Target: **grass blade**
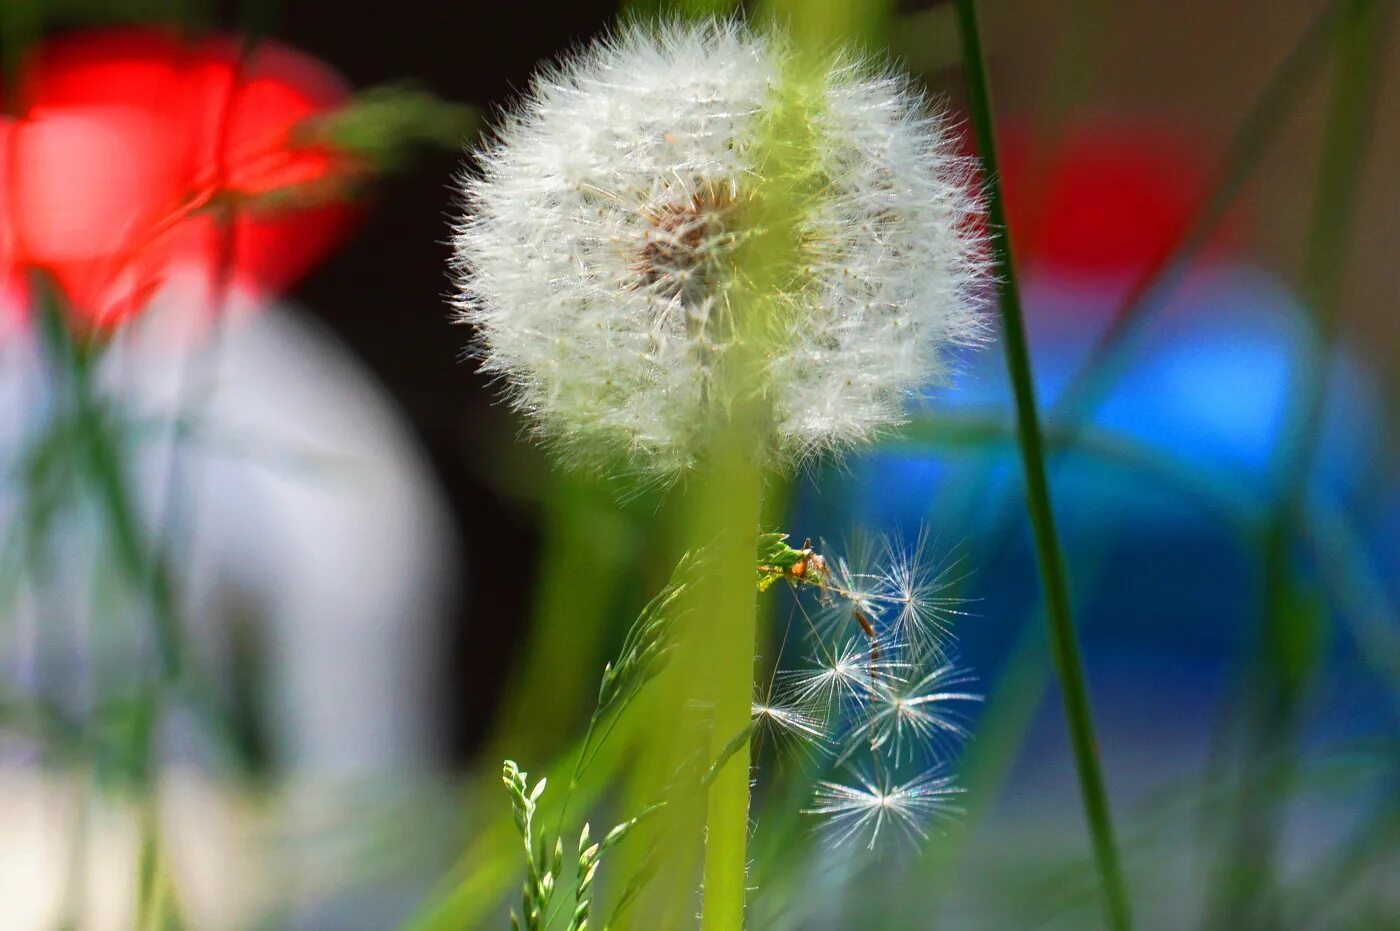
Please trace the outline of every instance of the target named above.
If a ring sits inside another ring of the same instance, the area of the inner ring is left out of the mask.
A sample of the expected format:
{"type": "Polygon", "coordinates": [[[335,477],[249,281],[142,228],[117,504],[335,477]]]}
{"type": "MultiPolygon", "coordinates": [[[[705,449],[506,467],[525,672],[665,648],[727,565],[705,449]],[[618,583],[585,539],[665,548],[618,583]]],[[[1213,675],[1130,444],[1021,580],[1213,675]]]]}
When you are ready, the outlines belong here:
{"type": "Polygon", "coordinates": [[[992,107],[975,0],[958,0],[958,10],[970,110],[987,181],[989,223],[997,267],[1003,342],[1016,403],[1018,440],[1026,484],[1027,504],[1046,603],[1051,648],[1057,669],[1109,925],[1117,931],[1131,927],[1131,916],[1101,769],[1080,653],[1072,616],[1066,570],[1054,522],[1029,353],[998,171],[992,107]]]}

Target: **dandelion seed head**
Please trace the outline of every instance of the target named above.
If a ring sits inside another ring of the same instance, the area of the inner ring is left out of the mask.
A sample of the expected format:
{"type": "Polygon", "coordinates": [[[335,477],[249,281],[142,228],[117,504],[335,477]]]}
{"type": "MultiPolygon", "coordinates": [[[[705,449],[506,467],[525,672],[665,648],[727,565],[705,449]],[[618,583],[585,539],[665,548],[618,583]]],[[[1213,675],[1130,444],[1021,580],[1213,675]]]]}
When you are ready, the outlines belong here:
{"type": "Polygon", "coordinates": [[[945,374],[947,349],[982,338],[977,292],[985,276],[969,162],[956,155],[945,123],[906,80],[850,58],[829,65],[801,116],[813,140],[801,170],[815,176],[796,212],[801,255],[794,278],[760,302],[736,303],[745,278],[737,257],[754,230],[750,205],[785,185],[761,150],[765,131],[792,67],[786,48],[739,25],[720,23],[633,29],[596,44],[536,78],[521,105],[507,116],[462,186],[465,215],[453,233],[460,317],[475,326],[482,369],[501,378],[513,403],[556,448],[578,462],[599,463],[623,457],[635,468],[667,476],[691,465],[712,412],[733,399],[715,396],[712,374],[730,346],[717,319],[759,307],[782,306],[765,333],[758,392],[772,404],[773,452],[784,463],[847,449],[902,421],[909,394],[945,374]]]}

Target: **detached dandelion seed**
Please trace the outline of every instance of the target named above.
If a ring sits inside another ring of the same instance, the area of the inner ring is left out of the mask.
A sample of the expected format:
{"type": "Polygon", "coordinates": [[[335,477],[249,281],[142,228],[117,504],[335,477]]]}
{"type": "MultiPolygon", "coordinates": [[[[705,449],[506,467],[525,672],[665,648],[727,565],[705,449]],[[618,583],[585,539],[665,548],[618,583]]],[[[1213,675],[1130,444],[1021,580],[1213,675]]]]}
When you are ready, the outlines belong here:
{"type": "Polygon", "coordinates": [[[827,724],[824,716],[802,702],[776,702],[770,699],[766,701],[755,701],[752,706],[752,714],[758,735],[770,737],[776,745],[798,748],[810,751],[825,748],[828,743],[827,724]]]}
{"type": "Polygon", "coordinates": [[[942,562],[930,559],[930,545],[926,532],[921,532],[913,547],[906,547],[898,537],[887,539],[879,586],[884,603],[892,609],[891,628],[909,647],[914,654],[922,658],[937,659],[945,657],[948,642],[952,639],[952,622],[959,616],[967,614],[959,607],[965,603],[964,599],[944,594],[961,579],[954,575],[960,561],[942,562]]]}
{"type": "Polygon", "coordinates": [[[873,646],[863,638],[850,638],[838,649],[831,652],[822,651],[812,658],[812,667],[786,671],[782,675],[785,687],[796,702],[832,709],[842,706],[863,706],[877,696],[877,683],[886,680],[897,681],[909,669],[909,664],[894,658],[896,652],[889,646],[873,646]]]}
{"type": "MultiPolygon", "coordinates": [[[[864,627],[880,621],[887,607],[883,599],[877,544],[874,538],[861,535],[846,546],[845,551],[830,562],[829,592],[836,596],[827,598],[817,620],[818,625],[829,631],[845,632],[857,626],[864,627]]],[[[823,541],[823,548],[828,549],[827,544],[823,541]]]]}
{"type": "Polygon", "coordinates": [[[980,695],[956,688],[972,681],[973,676],[951,665],[943,665],[933,670],[917,681],[880,687],[862,719],[853,724],[842,760],[850,758],[856,750],[867,745],[873,751],[886,748],[898,764],[914,757],[916,748],[930,748],[942,751],[951,750],[969,736],[964,717],[957,705],[982,701],[980,695]]]}
{"type": "Polygon", "coordinates": [[[628,29],[539,76],[462,182],[464,214],[453,235],[460,319],[477,327],[476,353],[484,371],[500,376],[513,403],[566,459],[586,465],[616,464],[651,475],[674,476],[694,464],[715,414],[737,400],[714,377],[743,330],[757,356],[757,372],[738,389],[761,398],[772,422],[762,451],[773,464],[795,465],[813,454],[850,450],[905,419],[905,400],[946,374],[948,348],[982,340],[981,292],[986,272],[972,162],[957,154],[945,121],[904,77],[849,57],[795,81],[789,49],[734,22],[628,29]],[[749,295],[743,250],[766,230],[764,206],[777,197],[791,210],[799,253],[769,294],[749,295]],[[809,137],[800,160],[769,159],[763,143],[779,113],[809,137]],[[736,327],[736,318],[757,313],[764,319],[736,327]]]}
{"type": "Polygon", "coordinates": [[[897,537],[881,541],[860,537],[844,556],[821,557],[822,575],[819,580],[805,579],[820,590],[819,609],[812,623],[817,636],[839,635],[857,625],[865,635],[877,664],[883,652],[901,652],[918,663],[946,661],[953,638],[953,620],[967,613],[959,608],[965,600],[945,593],[960,579],[952,576],[959,562],[936,562],[929,557],[928,537],[922,532],[913,548],[904,546],[897,537]]]}
{"type": "Polygon", "coordinates": [[[904,783],[896,785],[889,776],[877,777],[863,771],[854,772],[852,785],[824,780],[818,783],[812,805],[804,813],[824,818],[819,828],[833,848],[858,843],[873,851],[888,829],[897,830],[906,840],[915,845],[927,839],[932,822],[957,815],[962,810],[952,800],[962,791],[939,767],[904,783]]]}

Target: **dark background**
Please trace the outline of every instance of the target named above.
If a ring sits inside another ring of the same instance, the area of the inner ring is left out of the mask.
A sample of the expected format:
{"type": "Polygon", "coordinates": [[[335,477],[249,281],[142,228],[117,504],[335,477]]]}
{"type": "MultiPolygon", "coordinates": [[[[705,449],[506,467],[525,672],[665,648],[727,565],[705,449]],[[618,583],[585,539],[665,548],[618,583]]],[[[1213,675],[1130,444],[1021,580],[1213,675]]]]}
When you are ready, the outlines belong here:
{"type": "MultiPolygon", "coordinates": [[[[443,734],[449,763],[462,763],[483,735],[521,630],[528,619],[538,541],[536,508],[510,476],[547,469],[539,454],[517,438],[519,424],[462,354],[470,333],[449,323],[448,237],[454,198],[452,179],[465,163],[461,154],[423,150],[406,171],[382,180],[359,229],[293,295],[362,357],[400,403],[437,470],[463,541],[462,600],[443,639],[443,734]]],[[[445,99],[478,105],[487,117],[526,85],[539,61],[559,54],[602,30],[616,13],[616,2],[445,3],[352,5],[326,0],[295,0],[279,11],[269,33],[339,69],[357,89],[412,77],[445,99]]]]}

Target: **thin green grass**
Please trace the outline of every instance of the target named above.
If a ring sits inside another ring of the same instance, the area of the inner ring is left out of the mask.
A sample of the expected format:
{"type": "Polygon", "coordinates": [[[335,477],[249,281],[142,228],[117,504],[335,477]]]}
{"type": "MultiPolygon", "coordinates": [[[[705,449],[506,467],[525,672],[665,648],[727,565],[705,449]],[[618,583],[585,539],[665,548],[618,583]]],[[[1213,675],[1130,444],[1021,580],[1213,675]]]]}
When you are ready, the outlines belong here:
{"type": "Polygon", "coordinates": [[[1018,440],[1026,485],[1027,504],[1045,599],[1051,648],[1059,679],[1108,922],[1117,931],[1131,928],[1131,912],[1110,814],[1093,725],[1091,709],[1071,608],[1067,574],[1055,524],[1047,477],[1032,371],[998,169],[992,102],[975,0],[959,0],[958,7],[969,106],[987,181],[988,216],[997,270],[1003,344],[1016,403],[1018,440]]]}

